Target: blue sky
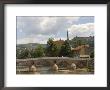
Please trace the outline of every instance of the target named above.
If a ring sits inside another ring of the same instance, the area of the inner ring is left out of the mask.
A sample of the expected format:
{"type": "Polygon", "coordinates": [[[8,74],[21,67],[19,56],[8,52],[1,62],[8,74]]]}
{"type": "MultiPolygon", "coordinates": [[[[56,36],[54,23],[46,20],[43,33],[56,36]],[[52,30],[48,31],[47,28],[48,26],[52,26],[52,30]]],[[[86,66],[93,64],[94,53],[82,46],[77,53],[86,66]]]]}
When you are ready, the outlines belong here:
{"type": "Polygon", "coordinates": [[[17,29],[16,27],[17,31],[17,44],[35,43],[39,43],[43,44],[47,42],[48,38],[52,37],[53,38],[55,39],[53,40],[59,40],[60,38],[64,40],[66,39],[66,33],[68,29],[69,32],[69,38],[71,39],[75,37],[75,36],[84,37],[93,36],[94,34],[94,16],[80,16],[82,17],[78,16],[79,17],[75,16],[66,16],[62,17],[60,16],[56,17],[52,16],[45,17],[31,16],[17,16],[17,29]]]}

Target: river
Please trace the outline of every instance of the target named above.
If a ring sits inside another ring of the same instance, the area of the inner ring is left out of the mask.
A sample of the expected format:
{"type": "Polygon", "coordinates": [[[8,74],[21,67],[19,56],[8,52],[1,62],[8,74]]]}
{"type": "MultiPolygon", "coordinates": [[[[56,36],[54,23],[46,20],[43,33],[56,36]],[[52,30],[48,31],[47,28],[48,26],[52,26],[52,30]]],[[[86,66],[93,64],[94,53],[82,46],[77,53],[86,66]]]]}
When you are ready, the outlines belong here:
{"type": "Polygon", "coordinates": [[[33,72],[23,71],[17,71],[16,74],[93,74],[93,72],[88,72],[87,69],[76,69],[76,71],[67,69],[59,69],[58,71],[54,71],[50,70],[50,67],[37,67],[37,72],[33,72]]]}

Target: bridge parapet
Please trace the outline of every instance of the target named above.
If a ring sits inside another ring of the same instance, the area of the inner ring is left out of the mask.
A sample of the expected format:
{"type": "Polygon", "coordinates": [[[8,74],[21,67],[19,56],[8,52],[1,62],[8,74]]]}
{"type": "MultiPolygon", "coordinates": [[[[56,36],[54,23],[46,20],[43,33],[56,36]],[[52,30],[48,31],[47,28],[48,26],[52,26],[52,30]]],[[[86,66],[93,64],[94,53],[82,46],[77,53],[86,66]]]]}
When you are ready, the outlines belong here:
{"type": "Polygon", "coordinates": [[[56,64],[60,67],[67,67],[71,66],[72,63],[75,63],[77,67],[87,67],[87,63],[90,61],[94,61],[94,59],[88,58],[76,58],[62,57],[42,57],[40,58],[35,58],[21,59],[17,59],[16,64],[17,62],[17,66],[21,66],[19,65],[24,66],[30,66],[32,61],[34,61],[35,65],[50,66],[54,64],[54,61],[56,61],[56,64]]]}

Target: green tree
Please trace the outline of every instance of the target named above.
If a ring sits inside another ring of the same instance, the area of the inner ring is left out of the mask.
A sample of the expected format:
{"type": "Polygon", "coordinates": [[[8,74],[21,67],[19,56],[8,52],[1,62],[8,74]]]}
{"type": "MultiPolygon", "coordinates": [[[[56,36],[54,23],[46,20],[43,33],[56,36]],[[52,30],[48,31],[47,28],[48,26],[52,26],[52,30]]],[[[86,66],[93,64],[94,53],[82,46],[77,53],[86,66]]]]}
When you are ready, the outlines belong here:
{"type": "Polygon", "coordinates": [[[46,49],[47,56],[53,56],[51,57],[58,56],[58,48],[56,44],[55,44],[53,40],[55,40],[53,38],[49,38],[47,42],[47,51],[46,49]]]}
{"type": "Polygon", "coordinates": [[[37,56],[35,50],[36,49],[32,49],[30,52],[31,59],[32,58],[36,58],[37,56]]]}
{"type": "Polygon", "coordinates": [[[35,50],[36,53],[36,57],[40,57],[45,56],[44,53],[44,49],[40,44],[35,50]]]}
{"type": "Polygon", "coordinates": [[[70,39],[70,44],[71,44],[73,48],[74,46],[74,48],[81,45],[82,43],[82,39],[81,41],[78,37],[74,37],[71,41],[70,39]]]}
{"type": "Polygon", "coordinates": [[[68,43],[67,39],[61,47],[60,56],[70,56],[68,57],[72,56],[71,48],[69,42],[68,43]]]}
{"type": "Polygon", "coordinates": [[[28,58],[29,52],[29,50],[25,48],[21,49],[23,48],[19,49],[18,49],[16,53],[18,55],[16,55],[18,59],[21,59],[28,58]]]}

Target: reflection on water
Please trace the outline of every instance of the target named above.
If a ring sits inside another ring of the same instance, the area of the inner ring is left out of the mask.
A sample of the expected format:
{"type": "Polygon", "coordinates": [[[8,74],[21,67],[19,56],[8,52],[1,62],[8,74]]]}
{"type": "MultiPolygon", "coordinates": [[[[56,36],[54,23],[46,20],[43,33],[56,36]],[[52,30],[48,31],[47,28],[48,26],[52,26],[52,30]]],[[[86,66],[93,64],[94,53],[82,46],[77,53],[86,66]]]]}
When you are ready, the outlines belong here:
{"type": "Polygon", "coordinates": [[[87,72],[87,69],[77,69],[76,71],[67,69],[60,69],[57,71],[53,71],[49,68],[51,67],[37,67],[37,72],[21,71],[17,71],[17,74],[93,74],[93,72],[87,72]]]}

